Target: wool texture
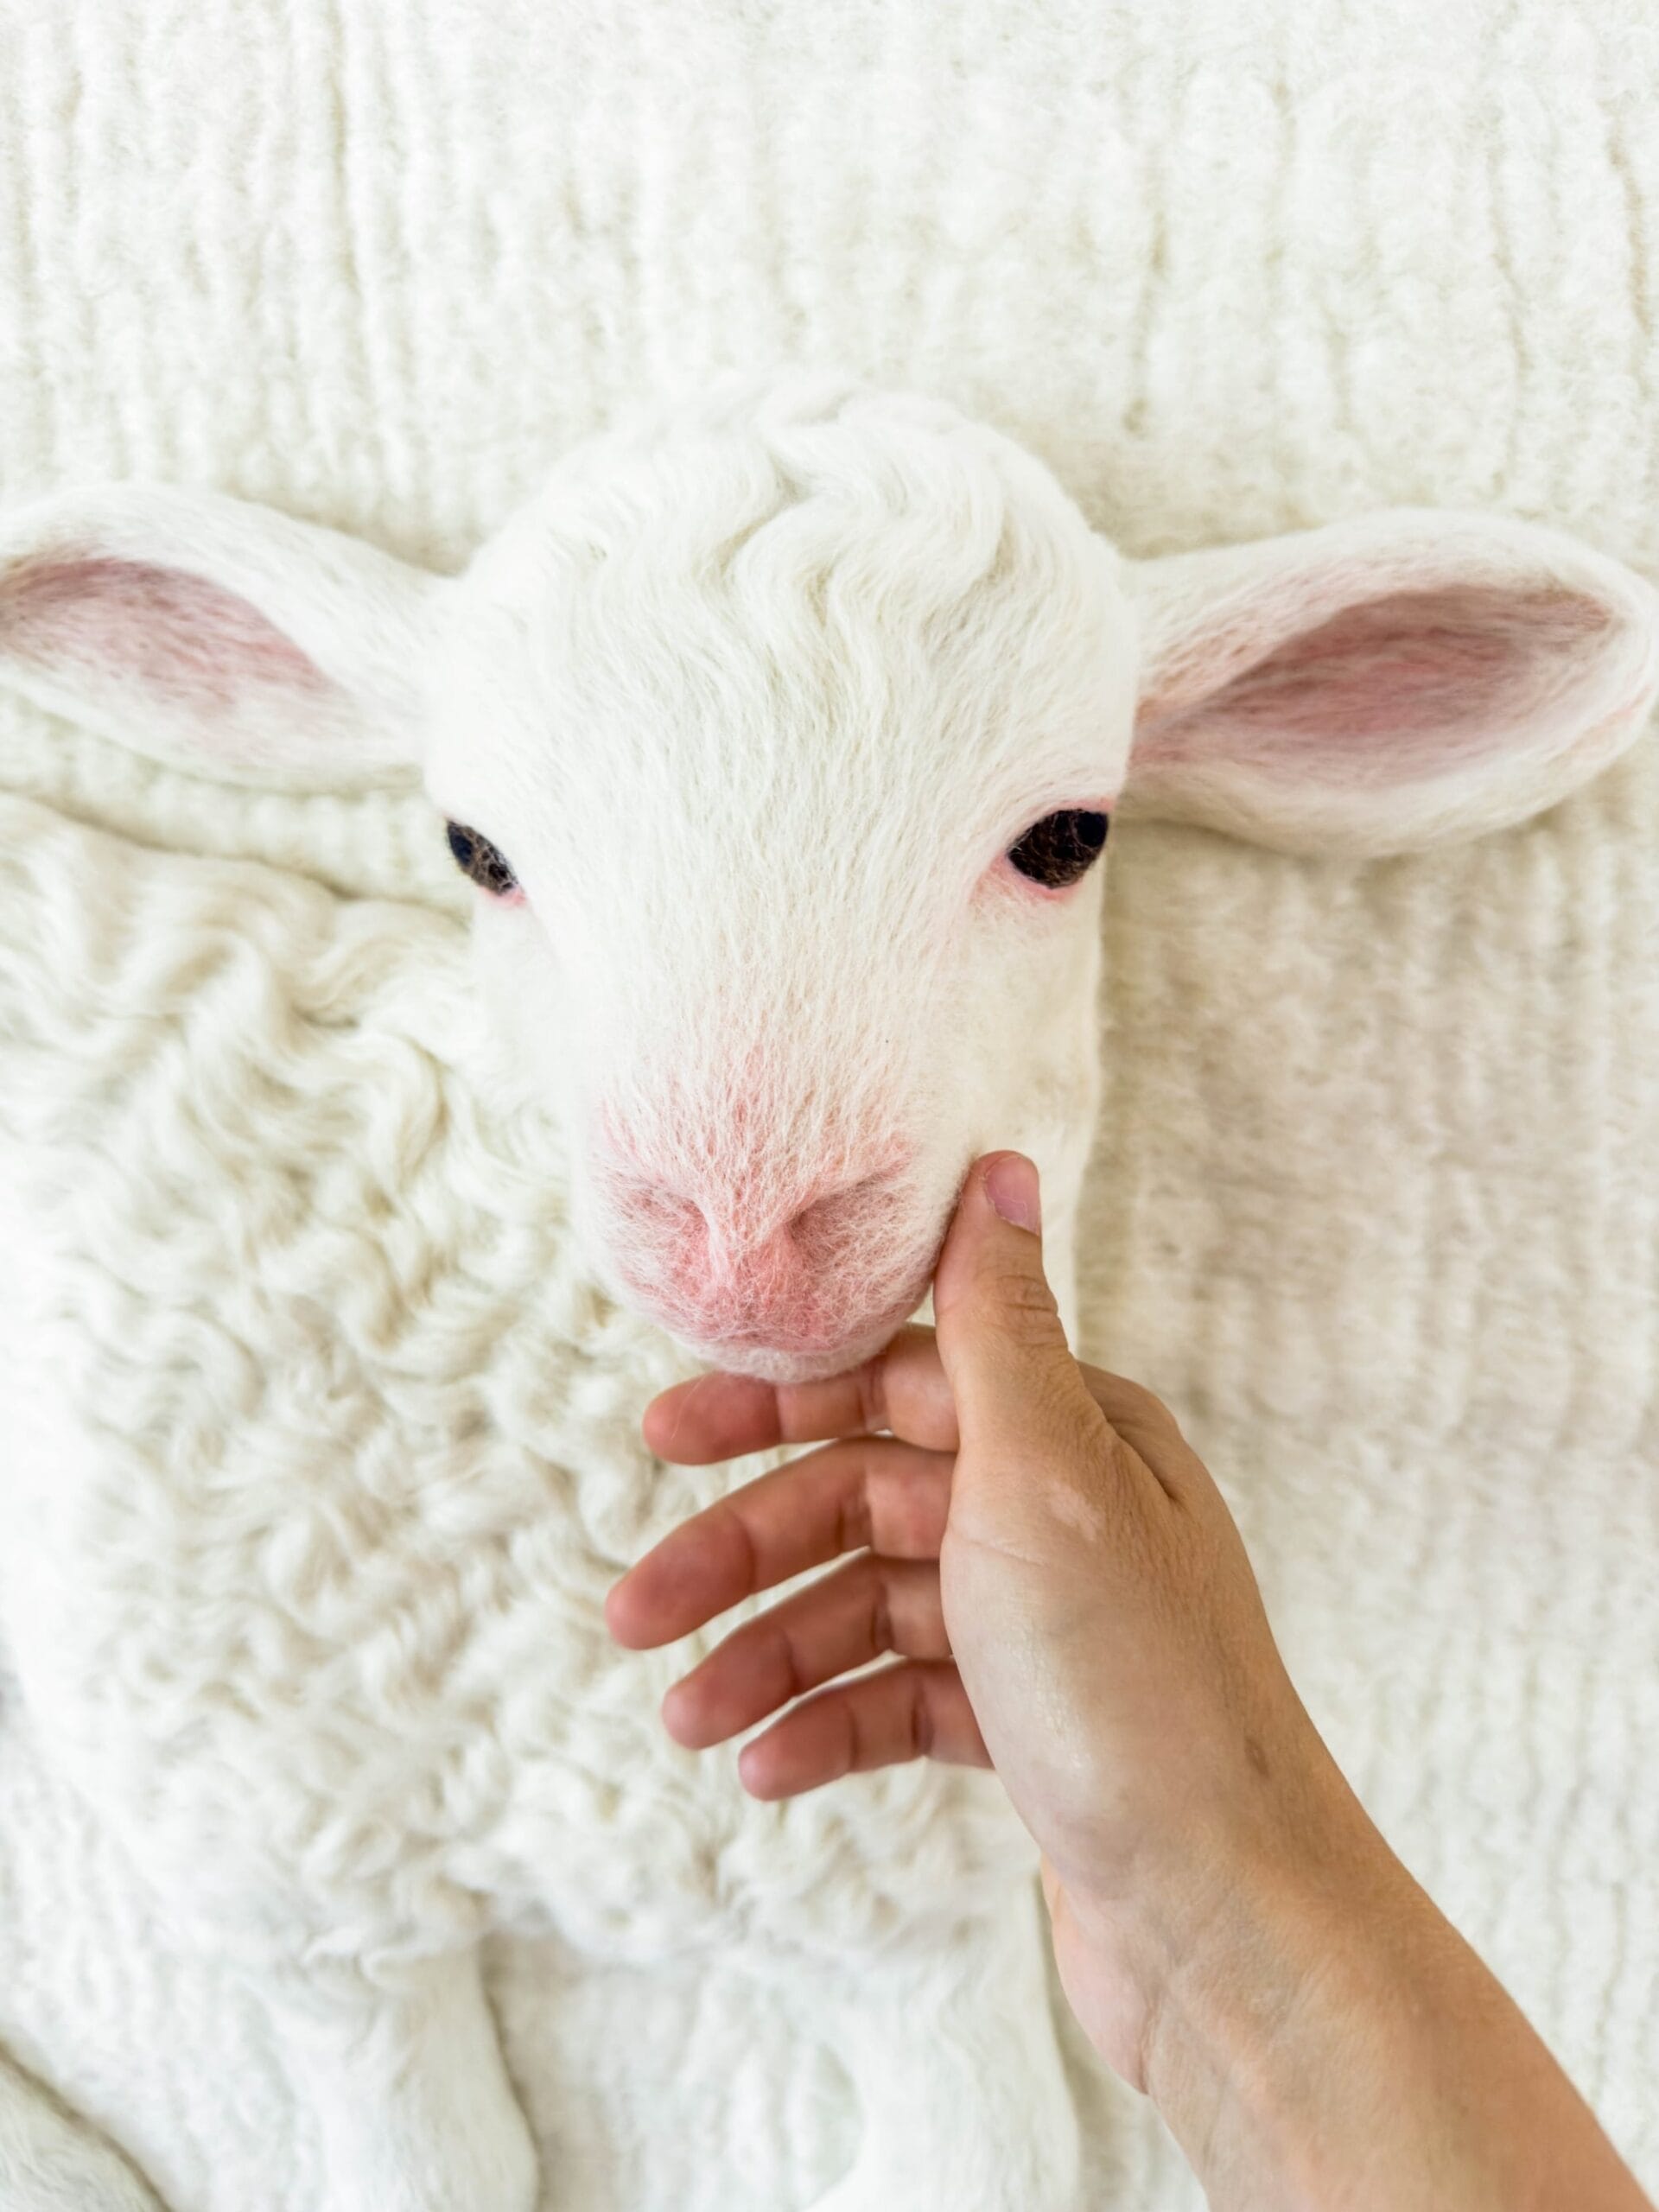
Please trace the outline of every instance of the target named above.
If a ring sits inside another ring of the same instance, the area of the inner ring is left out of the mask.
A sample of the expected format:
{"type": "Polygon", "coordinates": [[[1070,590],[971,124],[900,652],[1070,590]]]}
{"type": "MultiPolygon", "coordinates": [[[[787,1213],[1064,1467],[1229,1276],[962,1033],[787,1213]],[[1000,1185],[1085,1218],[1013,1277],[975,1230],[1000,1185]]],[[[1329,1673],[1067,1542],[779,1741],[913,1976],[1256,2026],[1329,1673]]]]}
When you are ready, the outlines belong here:
{"type": "MultiPolygon", "coordinates": [[[[172,2212],[317,2206],[346,2154],[320,2117],[341,2047],[378,2064],[359,1979],[480,2095],[475,2167],[505,2206],[534,2163],[544,2206],[639,2210],[842,2202],[1064,2203],[1079,2115],[1084,2202],[1182,2212],[1198,2196],[1156,2121],[1089,2059],[1043,1974],[1026,1850],[982,1777],[901,1772],[770,1809],[742,1800],[729,1760],[667,1745],[655,1703],[687,1656],[616,1653],[596,1608],[619,1565],[741,1470],[691,1476],[648,1459],[637,1416],[685,1358],[607,1294],[568,1233],[570,1171],[556,1117],[492,1081],[463,927],[473,902],[424,795],[257,791],[188,772],[7,696],[0,716],[0,1211],[15,1254],[0,1295],[50,1360],[5,1379],[4,1603],[41,1667],[0,1708],[0,2124],[99,2130],[111,2205],[139,2202],[137,2169],[172,2212]],[[914,2117],[920,2173],[859,2164],[914,2117]],[[258,1996],[300,1941],[313,1982],[258,1996]],[[481,1937],[488,2009],[456,1966],[481,1937]]],[[[5,0],[0,224],[0,494],[147,477],[252,499],[448,576],[626,402],[690,391],[723,371],[817,362],[937,396],[1017,438],[1129,556],[1184,554],[1404,506],[1479,509],[1548,525],[1655,575],[1656,39],[1639,9],[1205,4],[1157,17],[1084,6],[483,9],[446,0],[37,9],[5,0]],[[220,56],[207,102],[186,54],[220,56]]],[[[1650,2189],[1659,2185],[1659,779],[1649,740],[1563,806],[1463,849],[1358,864],[1135,819],[1114,826],[1103,886],[1103,1100],[1078,1238],[1081,1349],[1166,1396],[1236,1507],[1294,1679],[1385,1834],[1529,2009],[1650,2189]]]]}

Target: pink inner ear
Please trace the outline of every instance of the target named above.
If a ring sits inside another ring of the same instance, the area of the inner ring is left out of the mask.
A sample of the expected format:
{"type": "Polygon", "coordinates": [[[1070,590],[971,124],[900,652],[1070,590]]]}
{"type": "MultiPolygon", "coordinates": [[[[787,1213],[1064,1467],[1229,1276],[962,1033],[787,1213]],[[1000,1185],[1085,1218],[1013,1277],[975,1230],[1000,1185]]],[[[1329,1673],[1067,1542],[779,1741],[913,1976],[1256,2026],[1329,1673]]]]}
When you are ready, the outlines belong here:
{"type": "Polygon", "coordinates": [[[245,600],[213,583],[176,569],[104,556],[60,552],[17,563],[0,587],[0,652],[48,669],[73,668],[92,677],[105,674],[199,712],[224,712],[247,692],[280,689],[318,695],[336,688],[311,659],[245,600]]]}
{"type": "MultiPolygon", "coordinates": [[[[1344,785],[1391,785],[1446,772],[1515,745],[1522,726],[1586,671],[1592,646],[1614,620],[1610,610],[1558,586],[1532,590],[1465,586],[1395,594],[1354,607],[1287,639],[1205,696],[1192,697],[1203,683],[1203,661],[1183,660],[1178,703],[1147,698],[1136,721],[1135,765],[1161,769],[1232,762],[1287,772],[1300,780],[1344,785]]],[[[1221,636],[1208,656],[1217,667],[1236,666],[1237,637],[1221,636]]]]}

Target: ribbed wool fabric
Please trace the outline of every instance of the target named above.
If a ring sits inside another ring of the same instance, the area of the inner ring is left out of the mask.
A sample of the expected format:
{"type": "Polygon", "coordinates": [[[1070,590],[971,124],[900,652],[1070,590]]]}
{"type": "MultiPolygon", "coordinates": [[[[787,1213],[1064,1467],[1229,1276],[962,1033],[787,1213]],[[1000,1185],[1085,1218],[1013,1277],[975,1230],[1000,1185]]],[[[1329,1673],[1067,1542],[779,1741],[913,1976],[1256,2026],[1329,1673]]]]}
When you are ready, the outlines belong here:
{"type": "MultiPolygon", "coordinates": [[[[1659,576],[1659,34],[1640,4],[1199,0],[1179,10],[901,0],[511,8],[444,0],[0,1],[0,499],[120,476],[218,485],[453,569],[567,446],[626,402],[732,367],[819,361],[942,395],[1027,443],[1131,553],[1176,551],[1403,504],[1482,506],[1552,522],[1659,576]]],[[[1580,799],[1519,831],[1433,859],[1357,868],[1273,857],[1197,832],[1115,834],[1107,906],[1106,1099],[1082,1243],[1085,1351],[1168,1398],[1235,1505],[1290,1668],[1323,1732],[1392,1842],[1537,2022],[1649,2190],[1659,2189],[1659,764],[1651,739],[1580,799]]],[[[0,1706],[0,2044],[131,2154],[175,2212],[313,2212],[318,2148],[254,2006],[224,1967],[183,1945],[149,1905],[133,1840],[94,1821],[12,1696],[0,1706]]],[[[848,2162],[860,2126],[850,2080],[800,1988],[694,1958],[594,1966],[572,1941],[493,1935],[490,1977],[515,2084],[540,2139],[547,2212],[773,2212],[809,2202],[848,2162]]],[[[449,972],[465,906],[437,825],[416,801],[254,798],[168,773],[3,700],[0,779],[51,812],[8,809],[0,885],[0,1091],[67,1033],[97,1052],[97,973],[120,961],[74,933],[74,868],[131,868],[131,845],[251,861],[304,943],[318,891],[411,901],[397,976],[364,954],[345,998],[385,1031],[437,1018],[406,985],[449,972]]],[[[587,1452],[616,1451],[671,1358],[554,1265],[543,1306],[547,1400],[511,1408],[561,1425],[575,1541],[587,1452]]],[[[1087,2133],[1088,2202],[1116,2212],[1196,2212],[1199,2196],[1155,2119],[1095,2067],[1056,2001],[1087,2133]]],[[[774,1829],[780,1851],[866,1850],[870,1890],[905,1892],[925,1824],[896,1846],[893,1808],[936,1802],[848,1794],[774,1829]]],[[[698,1819],[736,1785],[724,1752],[659,1812],[682,1895],[695,1889],[698,1819]]],[[[619,1744],[649,1725],[665,1672],[640,1664],[637,1706],[607,1685],[619,1744]]],[[[645,1509],[569,1572],[566,1594],[644,1530],[645,1509]]],[[[368,947],[398,937],[385,909],[342,925],[368,947]]],[[[757,1827],[739,1873],[783,1881],[757,1827]]],[[[373,1132],[373,1098],[345,1098],[340,1126],[373,1132]]]]}

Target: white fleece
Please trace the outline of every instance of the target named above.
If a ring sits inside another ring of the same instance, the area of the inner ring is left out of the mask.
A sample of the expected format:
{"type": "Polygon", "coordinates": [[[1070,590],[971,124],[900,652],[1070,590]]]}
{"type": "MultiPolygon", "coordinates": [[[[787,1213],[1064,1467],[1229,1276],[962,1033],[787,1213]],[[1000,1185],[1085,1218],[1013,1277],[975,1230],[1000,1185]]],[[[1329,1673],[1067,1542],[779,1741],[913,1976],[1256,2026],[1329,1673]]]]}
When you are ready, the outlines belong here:
{"type": "MultiPolygon", "coordinates": [[[[1323,5],[1196,6],[1177,23],[1089,9],[8,8],[0,490],[156,474],[233,490],[451,568],[621,397],[792,358],[840,361],[988,416],[1048,459],[1091,518],[1139,555],[1205,546],[1361,514],[1378,505],[1490,507],[1562,526],[1650,575],[1657,569],[1649,238],[1659,234],[1652,35],[1634,8],[1586,23],[1565,2],[1375,12],[1323,5]],[[211,101],[190,96],[206,39],[219,59],[211,101]]],[[[216,1430],[262,1388],[232,1346],[280,1311],[312,1359],[306,1420],[278,1423],[280,1489],[205,1485],[209,1510],[166,1529],[154,1626],[214,1541],[256,1552],[284,1608],[222,1610],[198,1648],[160,1637],[109,1684],[190,1688],[176,1716],[236,1739],[290,1656],[343,1620],[371,1637],[382,1720],[437,1650],[474,1662],[491,1726],[579,1733],[604,1747],[524,1802],[525,1774],[475,1756],[486,1733],[401,1745],[341,1700],[325,1760],[399,1803],[418,1770],[430,1818],[391,1836],[324,1821],[302,1839],[323,1891],[467,1925],[486,1885],[527,1923],[486,1952],[489,1986],[552,2207],[807,2203],[853,2157],[885,2063],[911,2040],[960,2058],[932,2080],[945,2126],[988,2080],[1012,2092],[992,2188],[1033,2202],[1021,2161],[1044,2155],[1027,2077],[972,2037],[1018,2016],[1035,1929],[987,1907],[972,1944],[837,1979],[842,1941],[883,1933],[880,1900],[916,1901],[990,1871],[1010,1847],[975,1784],[900,1777],[760,1816],[737,1799],[728,1758],[670,1756],[652,1730],[668,1662],[610,1655],[582,1625],[609,1566],[666,1522],[696,1487],[645,1473],[632,1425],[645,1395],[678,1370],[565,1263],[550,1180],[502,1212],[498,1179],[529,1158],[450,1070],[463,1026],[448,858],[405,799],[251,797],[151,769],[67,726],[0,707],[0,775],[143,843],[275,862],[202,943],[196,1001],[230,1016],[220,1092],[192,1064],[195,1123],[166,1022],[134,1023],[115,1061],[107,1026],[155,991],[144,935],[108,923],[175,895],[158,868],[56,822],[10,813],[0,963],[14,977],[44,949],[67,982],[0,1024],[10,1113],[71,1103],[87,1249],[64,1338],[90,1386],[83,1410],[130,1449],[158,1421],[181,1470],[214,1470],[216,1430]],[[397,1421],[456,1421],[457,1517],[429,1589],[435,1527],[393,1511],[397,1421]],[[248,1074],[274,1035],[306,1077],[291,1106],[297,1152],[253,1141],[248,1074]],[[525,1511],[524,1465],[492,1464],[468,1402],[528,1440],[580,1542],[525,1511]],[[361,1439],[353,1513],[334,1509],[306,1433],[361,1439]],[[486,1154],[473,1230],[436,1232],[467,1161],[486,1154]],[[543,1897],[548,1837],[582,1878],[531,1920],[527,1863],[543,1897]],[[600,1819],[620,1764],[643,1783],[638,1829],[600,1819]],[[541,1610],[493,1613],[492,1577],[523,1574],[541,1610]],[[492,1638],[537,1625],[537,1665],[504,1669],[492,1638]],[[381,1243],[359,1235],[355,1210],[379,1179],[381,1243]]],[[[1282,1641],[1317,1720],[1414,1869],[1484,1950],[1583,2084],[1650,2189],[1659,2183],[1658,790],[1649,746],[1542,822],[1433,859],[1359,868],[1141,824],[1115,838],[1106,903],[1105,1104],[1082,1238],[1084,1347],[1175,1403],[1233,1497],[1282,1641]]],[[[0,2036],[15,2058],[125,2148],[174,2209],[316,2202],[316,2106],[222,1957],[203,1960],[143,1902],[137,1833],[110,1834],[76,1795],[73,1716],[0,1708],[0,2036]]],[[[1162,2212],[1197,2202],[1151,2117],[1070,2050],[1090,2202],[1162,2212]]],[[[289,1860],[288,1799],[258,1768],[202,1760],[194,1808],[289,1860]]],[[[99,1501],[118,1577],[134,1511],[118,1481],[99,1501]]],[[[205,1914],[231,1854],[200,1866],[205,1914]]]]}

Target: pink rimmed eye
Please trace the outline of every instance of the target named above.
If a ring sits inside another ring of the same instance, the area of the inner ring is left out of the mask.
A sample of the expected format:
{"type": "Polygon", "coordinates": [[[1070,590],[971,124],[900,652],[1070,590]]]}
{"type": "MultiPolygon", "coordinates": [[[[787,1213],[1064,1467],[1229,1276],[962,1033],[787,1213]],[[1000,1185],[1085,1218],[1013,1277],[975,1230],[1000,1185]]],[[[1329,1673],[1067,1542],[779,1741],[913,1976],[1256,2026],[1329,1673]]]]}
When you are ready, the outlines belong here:
{"type": "Polygon", "coordinates": [[[512,867],[497,847],[474,830],[452,821],[447,824],[448,844],[459,868],[474,883],[496,897],[505,897],[519,887],[512,867]]]}
{"type": "Polygon", "coordinates": [[[1042,817],[1007,851],[1008,861],[1020,874],[1046,888],[1062,889],[1078,881],[1105,848],[1109,824],[1105,812],[1083,810],[1063,810],[1042,817]]]}

